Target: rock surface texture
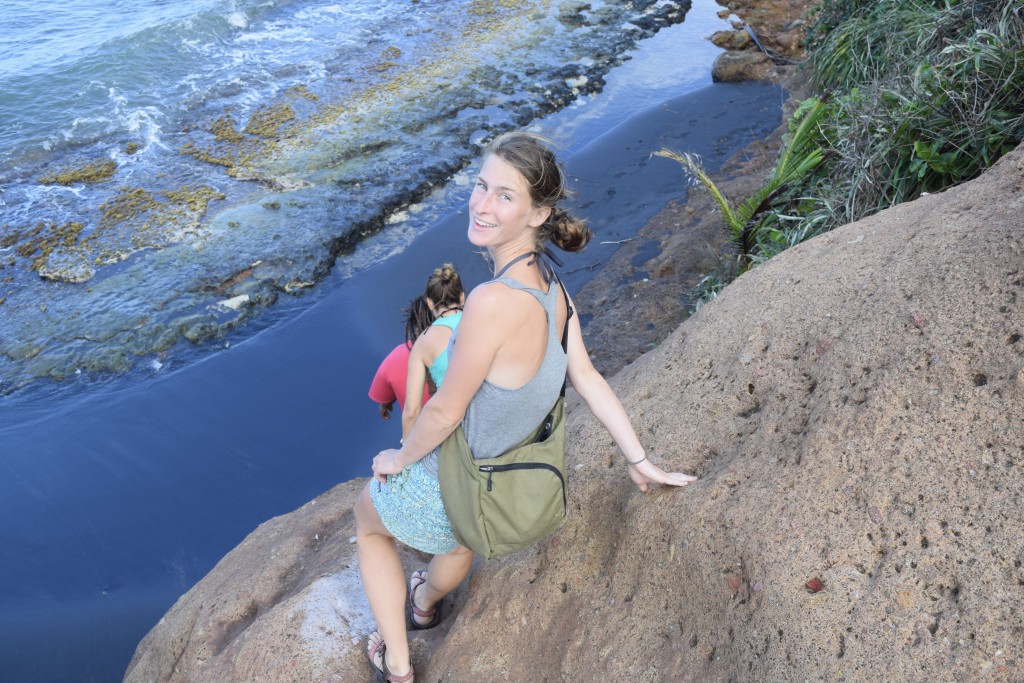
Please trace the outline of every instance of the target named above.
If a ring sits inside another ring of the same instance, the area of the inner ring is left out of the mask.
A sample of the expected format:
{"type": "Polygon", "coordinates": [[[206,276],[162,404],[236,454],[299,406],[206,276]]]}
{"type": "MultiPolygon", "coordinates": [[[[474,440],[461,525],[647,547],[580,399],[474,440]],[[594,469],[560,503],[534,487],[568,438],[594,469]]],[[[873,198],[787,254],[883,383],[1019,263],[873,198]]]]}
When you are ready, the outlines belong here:
{"type": "MultiPolygon", "coordinates": [[[[790,680],[1011,681],[1024,679],[1024,278],[1024,145],[973,182],[889,210],[806,242],[746,274],[611,381],[650,452],[666,468],[698,473],[702,480],[682,490],[635,491],[609,436],[587,409],[570,402],[571,519],[556,536],[515,556],[479,563],[465,586],[449,598],[443,626],[411,637],[418,681],[677,681],[790,680]]],[[[126,681],[357,681],[369,678],[361,643],[373,624],[358,582],[351,506],[362,482],[348,482],[258,529],[174,606],[138,647],[126,681]]],[[[426,560],[410,551],[403,557],[409,572],[426,560]]]]}
{"type": "Polygon", "coordinates": [[[750,80],[777,81],[784,78],[788,67],[799,62],[804,55],[803,44],[806,33],[808,10],[820,4],[819,0],[731,0],[720,16],[730,19],[734,30],[717,32],[709,37],[713,43],[726,50],[716,60],[712,68],[712,76],[714,81],[731,82],[750,80]]]}

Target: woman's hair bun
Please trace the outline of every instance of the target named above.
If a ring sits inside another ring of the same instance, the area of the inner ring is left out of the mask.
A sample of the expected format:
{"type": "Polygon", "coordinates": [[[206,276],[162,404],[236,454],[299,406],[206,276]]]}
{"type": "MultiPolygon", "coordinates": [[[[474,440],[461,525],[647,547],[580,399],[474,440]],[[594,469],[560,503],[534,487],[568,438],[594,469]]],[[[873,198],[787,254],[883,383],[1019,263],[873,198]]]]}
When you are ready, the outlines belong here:
{"type": "Polygon", "coordinates": [[[542,225],[538,235],[540,239],[551,242],[561,249],[568,252],[579,252],[590,242],[592,235],[586,220],[576,217],[560,207],[554,207],[547,221],[542,225]]]}

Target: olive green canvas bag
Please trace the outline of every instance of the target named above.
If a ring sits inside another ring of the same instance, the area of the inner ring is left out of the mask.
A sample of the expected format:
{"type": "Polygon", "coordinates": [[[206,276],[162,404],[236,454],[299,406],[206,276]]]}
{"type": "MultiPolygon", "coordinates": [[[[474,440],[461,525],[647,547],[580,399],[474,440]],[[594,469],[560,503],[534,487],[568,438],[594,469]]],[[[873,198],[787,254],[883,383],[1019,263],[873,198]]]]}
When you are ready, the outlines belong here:
{"type": "MultiPolygon", "coordinates": [[[[564,394],[564,382],[561,394],[545,419],[531,435],[497,458],[474,459],[461,425],[442,443],[439,455],[439,480],[444,507],[456,538],[462,545],[487,558],[515,552],[539,540],[560,528],[567,518],[564,394]]],[[[567,306],[567,318],[562,337],[563,351],[567,348],[568,318],[573,314],[564,288],[559,281],[567,306]]]]}

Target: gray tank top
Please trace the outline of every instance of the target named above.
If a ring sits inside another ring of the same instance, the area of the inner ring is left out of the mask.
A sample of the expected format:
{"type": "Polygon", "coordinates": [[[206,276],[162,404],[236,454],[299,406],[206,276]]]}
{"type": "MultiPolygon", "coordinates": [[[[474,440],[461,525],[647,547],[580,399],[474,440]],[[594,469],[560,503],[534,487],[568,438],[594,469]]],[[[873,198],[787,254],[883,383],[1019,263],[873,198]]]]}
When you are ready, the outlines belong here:
{"type": "MultiPolygon", "coordinates": [[[[547,344],[543,361],[535,375],[524,385],[515,389],[502,388],[485,381],[471,399],[462,423],[470,448],[476,458],[495,458],[521,441],[536,429],[559,397],[566,375],[567,357],[561,346],[561,337],[557,322],[557,302],[562,295],[557,281],[552,281],[547,293],[526,286],[510,277],[493,280],[512,288],[527,292],[534,296],[544,309],[547,317],[547,344]]],[[[426,470],[436,477],[438,448],[423,459],[426,470]]],[[[459,333],[456,328],[449,342],[448,351],[450,355],[459,333]]]]}

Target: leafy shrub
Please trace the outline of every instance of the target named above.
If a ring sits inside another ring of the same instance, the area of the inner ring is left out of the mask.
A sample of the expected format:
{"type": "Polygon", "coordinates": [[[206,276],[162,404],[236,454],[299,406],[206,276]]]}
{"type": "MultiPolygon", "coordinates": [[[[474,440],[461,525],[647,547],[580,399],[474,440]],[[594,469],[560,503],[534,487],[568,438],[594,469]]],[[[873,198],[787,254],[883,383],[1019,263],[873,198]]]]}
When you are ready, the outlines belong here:
{"type": "MultiPolygon", "coordinates": [[[[753,198],[735,208],[716,195],[737,246],[738,263],[724,256],[718,269],[703,281],[697,297],[711,298],[740,272],[808,238],[883,209],[976,177],[1024,139],[1024,4],[1019,0],[824,0],[808,32],[809,76],[812,87],[820,95],[801,105],[790,124],[791,136],[810,107],[819,107],[812,126],[803,131],[802,146],[823,150],[823,162],[769,190],[764,203],[753,198]]],[[[791,152],[784,144],[779,163],[791,152]]],[[[693,174],[706,187],[711,181],[693,174]]]]}

